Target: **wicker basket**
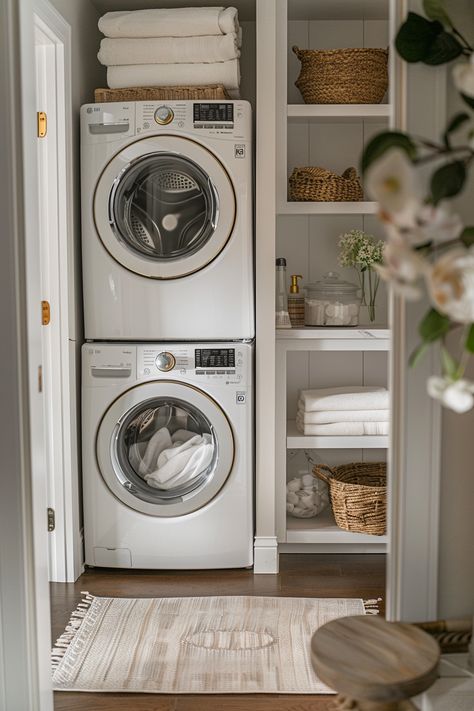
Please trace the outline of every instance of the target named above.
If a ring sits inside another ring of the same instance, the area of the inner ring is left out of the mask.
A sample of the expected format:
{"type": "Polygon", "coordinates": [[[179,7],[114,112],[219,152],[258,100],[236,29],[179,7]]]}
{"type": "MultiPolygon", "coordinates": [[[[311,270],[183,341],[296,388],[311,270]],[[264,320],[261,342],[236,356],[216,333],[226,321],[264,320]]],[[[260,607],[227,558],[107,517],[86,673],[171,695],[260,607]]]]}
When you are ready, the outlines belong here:
{"type": "Polygon", "coordinates": [[[363,192],[360,180],[355,169],[351,167],[345,170],[342,176],[324,168],[311,166],[295,168],[289,178],[289,201],[363,201],[363,192]]]}
{"type": "Polygon", "coordinates": [[[382,101],[388,86],[388,50],[384,49],[365,48],[322,50],[303,50],[294,45],[293,51],[301,62],[301,71],[295,83],[306,104],[377,104],[382,101]]]}
{"type": "Polygon", "coordinates": [[[223,85],[207,85],[205,86],[178,86],[156,87],[133,87],[116,89],[102,88],[96,88],[94,94],[96,103],[133,101],[174,100],[211,100],[230,99],[223,85]]]}
{"type": "Polygon", "coordinates": [[[386,463],[355,463],[336,467],[332,469],[325,465],[316,465],[313,469],[313,475],[327,483],[329,487],[331,503],[336,522],[339,527],[347,531],[377,535],[384,535],[386,531],[386,463]]]}

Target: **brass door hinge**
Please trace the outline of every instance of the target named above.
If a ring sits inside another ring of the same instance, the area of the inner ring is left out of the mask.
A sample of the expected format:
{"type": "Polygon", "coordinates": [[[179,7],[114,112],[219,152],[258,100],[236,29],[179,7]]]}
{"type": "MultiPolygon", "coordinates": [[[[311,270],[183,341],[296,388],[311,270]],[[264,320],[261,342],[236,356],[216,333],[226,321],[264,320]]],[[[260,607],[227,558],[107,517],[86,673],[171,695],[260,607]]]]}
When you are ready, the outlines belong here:
{"type": "Polygon", "coordinates": [[[47,511],[47,528],[48,532],[51,532],[55,530],[55,510],[52,508],[48,508],[47,511]]]}
{"type": "Polygon", "coordinates": [[[40,111],[37,114],[37,136],[40,138],[44,138],[47,134],[47,116],[46,112],[40,111]]]}
{"type": "Polygon", "coordinates": [[[50,321],[50,304],[47,300],[43,300],[41,303],[42,311],[42,326],[49,325],[50,321]]]}

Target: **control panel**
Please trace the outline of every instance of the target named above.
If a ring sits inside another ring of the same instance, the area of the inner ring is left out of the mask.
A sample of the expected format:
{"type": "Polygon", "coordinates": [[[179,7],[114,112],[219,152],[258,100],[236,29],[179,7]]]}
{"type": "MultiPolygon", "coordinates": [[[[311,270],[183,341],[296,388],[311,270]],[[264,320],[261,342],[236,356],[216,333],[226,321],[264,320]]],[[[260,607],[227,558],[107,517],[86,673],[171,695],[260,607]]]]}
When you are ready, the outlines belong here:
{"type": "Polygon", "coordinates": [[[243,350],[236,344],[235,348],[227,345],[220,347],[216,345],[196,346],[189,344],[185,346],[173,344],[162,346],[155,344],[137,347],[137,378],[149,378],[156,377],[183,378],[198,383],[205,383],[211,381],[221,381],[225,384],[235,384],[242,383],[245,379],[249,365],[245,363],[243,350]]]}
{"type": "Polygon", "coordinates": [[[144,102],[136,102],[135,109],[136,113],[135,120],[137,135],[152,131],[156,132],[161,128],[165,128],[192,133],[197,130],[202,135],[218,135],[222,137],[239,138],[243,141],[249,141],[251,133],[251,109],[247,101],[210,101],[204,102],[182,101],[175,101],[164,103],[142,101],[144,102]]]}

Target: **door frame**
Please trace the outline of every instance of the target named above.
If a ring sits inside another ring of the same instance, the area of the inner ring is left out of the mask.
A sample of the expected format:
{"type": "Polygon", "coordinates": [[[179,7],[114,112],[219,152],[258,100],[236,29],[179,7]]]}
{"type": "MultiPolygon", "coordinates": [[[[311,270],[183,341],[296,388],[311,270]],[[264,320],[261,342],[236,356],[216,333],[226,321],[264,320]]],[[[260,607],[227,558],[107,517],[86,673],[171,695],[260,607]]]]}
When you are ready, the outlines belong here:
{"type": "Polygon", "coordinates": [[[47,144],[42,145],[38,138],[38,151],[44,150],[45,160],[37,159],[42,175],[38,174],[40,230],[42,265],[42,299],[49,301],[51,306],[51,323],[43,327],[43,363],[45,398],[45,432],[47,444],[48,476],[48,506],[55,511],[55,530],[49,534],[49,564],[50,580],[56,582],[74,582],[83,570],[82,537],[80,523],[79,478],[77,448],[76,418],[73,412],[76,406],[76,385],[75,362],[71,355],[75,338],[74,321],[73,264],[74,260],[73,231],[72,109],[71,88],[71,27],[47,0],[33,0],[35,53],[36,71],[47,76],[35,79],[36,90],[43,86],[42,97],[38,97],[38,111],[43,100],[50,113],[50,125],[56,130],[46,136],[47,144]],[[35,41],[38,29],[47,40],[44,52],[38,57],[40,45],[35,41]],[[46,186],[43,196],[40,191],[46,186]]]}

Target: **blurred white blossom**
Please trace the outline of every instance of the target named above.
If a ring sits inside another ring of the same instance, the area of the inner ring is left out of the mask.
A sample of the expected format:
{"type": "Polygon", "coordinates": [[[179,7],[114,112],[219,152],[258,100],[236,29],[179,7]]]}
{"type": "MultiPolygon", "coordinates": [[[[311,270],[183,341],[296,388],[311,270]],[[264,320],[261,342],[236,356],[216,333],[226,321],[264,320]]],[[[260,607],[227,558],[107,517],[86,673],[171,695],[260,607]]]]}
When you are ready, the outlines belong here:
{"type": "Polygon", "coordinates": [[[382,279],[386,281],[390,281],[395,290],[409,300],[414,300],[419,299],[422,293],[420,286],[417,283],[428,267],[428,263],[415,251],[401,239],[391,238],[385,246],[383,264],[374,267],[382,279]]]}
{"type": "Polygon", "coordinates": [[[415,169],[404,151],[398,148],[390,148],[377,160],[372,163],[367,170],[366,181],[367,192],[372,199],[378,202],[383,218],[387,221],[393,221],[394,214],[401,220],[401,224],[406,221],[410,222],[414,213],[418,212],[421,202],[421,189],[415,169]]]}
{"type": "Polygon", "coordinates": [[[454,381],[448,377],[431,376],[428,381],[427,386],[428,392],[430,396],[441,401],[444,406],[458,413],[465,413],[474,407],[474,383],[463,379],[456,380],[454,381]]]}
{"type": "Polygon", "coordinates": [[[455,65],[452,71],[454,83],[457,89],[464,95],[474,98],[474,54],[471,54],[469,61],[463,61],[455,65]]]}
{"type": "Polygon", "coordinates": [[[426,279],[431,299],[436,309],[456,322],[463,323],[474,323],[474,247],[468,249],[453,249],[435,261],[426,273],[426,279]]]}

